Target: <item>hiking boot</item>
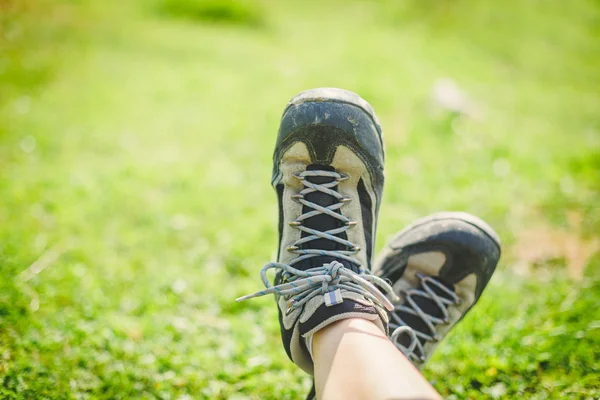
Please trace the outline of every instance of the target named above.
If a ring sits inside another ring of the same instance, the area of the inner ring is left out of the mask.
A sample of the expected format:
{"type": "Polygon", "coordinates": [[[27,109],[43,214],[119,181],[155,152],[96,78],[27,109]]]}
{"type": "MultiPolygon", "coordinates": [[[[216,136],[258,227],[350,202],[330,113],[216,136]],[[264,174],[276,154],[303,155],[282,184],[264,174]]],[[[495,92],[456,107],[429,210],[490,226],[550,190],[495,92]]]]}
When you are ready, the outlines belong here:
{"type": "Polygon", "coordinates": [[[314,373],[311,353],[312,334],[337,321],[348,318],[363,318],[372,321],[387,334],[387,312],[394,308],[381,289],[394,299],[391,285],[370,274],[378,213],[384,182],[383,168],[384,158],[381,129],[370,105],[354,93],[335,88],[321,88],[303,92],[294,97],[284,110],[275,147],[272,182],[277,194],[279,207],[279,244],[277,261],[263,267],[261,277],[266,289],[238,300],[274,293],[278,305],[281,334],[285,350],[292,361],[309,374],[314,373]],[[271,269],[276,271],[273,286],[269,281],[266,274],[271,269]]]}
{"type": "Polygon", "coordinates": [[[393,302],[395,307],[389,314],[390,339],[420,370],[430,357],[440,341],[473,306],[478,300],[496,268],[500,255],[500,240],[495,231],[479,218],[463,212],[442,212],[420,219],[396,235],[378,257],[374,270],[376,274],[390,282],[400,299],[393,302]]]}

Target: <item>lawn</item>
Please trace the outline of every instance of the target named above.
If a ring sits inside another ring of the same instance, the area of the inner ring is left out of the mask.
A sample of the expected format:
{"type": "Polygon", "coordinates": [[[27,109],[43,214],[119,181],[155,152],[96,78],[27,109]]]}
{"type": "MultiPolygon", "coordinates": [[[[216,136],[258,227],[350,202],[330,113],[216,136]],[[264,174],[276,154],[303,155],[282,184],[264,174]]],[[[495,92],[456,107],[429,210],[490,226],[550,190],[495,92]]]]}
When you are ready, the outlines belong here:
{"type": "Polygon", "coordinates": [[[307,87],[336,86],[356,91],[373,105],[383,125],[386,145],[386,186],[377,246],[414,219],[439,210],[464,210],[481,216],[499,232],[504,244],[503,259],[479,304],[445,340],[423,373],[445,397],[453,399],[518,398],[545,399],[595,399],[600,397],[600,86],[600,4],[593,0],[469,0],[288,1],[130,0],[0,0],[0,398],[104,399],[303,399],[311,381],[287,359],[281,345],[273,298],[263,298],[238,304],[233,299],[261,288],[258,270],[276,255],[276,198],[270,186],[271,156],[280,115],[287,100],[307,87]]]}

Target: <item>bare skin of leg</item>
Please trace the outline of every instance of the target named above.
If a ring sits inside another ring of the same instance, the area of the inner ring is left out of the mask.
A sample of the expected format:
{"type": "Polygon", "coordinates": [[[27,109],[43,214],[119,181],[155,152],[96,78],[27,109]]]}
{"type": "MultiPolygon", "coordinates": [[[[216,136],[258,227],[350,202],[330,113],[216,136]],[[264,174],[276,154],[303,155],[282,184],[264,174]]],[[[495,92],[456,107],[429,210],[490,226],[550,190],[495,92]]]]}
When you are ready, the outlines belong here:
{"type": "Polygon", "coordinates": [[[385,400],[437,400],[442,398],[431,385],[375,324],[365,319],[352,318],[339,321],[330,325],[314,334],[312,346],[315,369],[315,379],[317,399],[326,400],[350,400],[354,399],[385,400]]]}

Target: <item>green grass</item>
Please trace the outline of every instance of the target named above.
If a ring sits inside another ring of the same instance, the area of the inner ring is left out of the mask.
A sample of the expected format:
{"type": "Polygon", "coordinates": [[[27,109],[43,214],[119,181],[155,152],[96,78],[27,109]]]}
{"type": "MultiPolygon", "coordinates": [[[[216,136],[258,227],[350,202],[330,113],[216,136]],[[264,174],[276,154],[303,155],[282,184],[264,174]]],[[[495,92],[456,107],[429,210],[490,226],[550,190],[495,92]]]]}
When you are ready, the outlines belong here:
{"type": "Polygon", "coordinates": [[[156,5],[156,10],[159,15],[163,15],[200,22],[227,23],[235,25],[259,26],[262,22],[262,14],[255,4],[236,1],[210,0],[159,0],[156,5]]]}
{"type": "Polygon", "coordinates": [[[298,91],[317,86],[339,86],[358,92],[375,106],[385,131],[387,183],[377,245],[415,218],[440,210],[465,210],[481,216],[497,229],[505,244],[501,265],[479,304],[441,346],[423,373],[448,398],[484,398],[591,399],[600,397],[600,318],[595,310],[600,300],[600,255],[592,249],[600,227],[600,6],[594,1],[383,1],[169,1],[157,2],[26,1],[0,0],[0,341],[0,398],[192,398],[231,399],[302,398],[310,386],[307,378],[288,361],[281,346],[272,298],[236,304],[234,298],[261,288],[258,270],[276,254],[276,199],[269,186],[271,152],[283,104],[298,91]],[[454,79],[475,105],[473,118],[432,109],[430,97],[436,80],[454,79]],[[43,270],[23,284],[17,277],[40,257],[43,270]],[[581,278],[573,268],[578,263],[588,266],[581,278]]]}

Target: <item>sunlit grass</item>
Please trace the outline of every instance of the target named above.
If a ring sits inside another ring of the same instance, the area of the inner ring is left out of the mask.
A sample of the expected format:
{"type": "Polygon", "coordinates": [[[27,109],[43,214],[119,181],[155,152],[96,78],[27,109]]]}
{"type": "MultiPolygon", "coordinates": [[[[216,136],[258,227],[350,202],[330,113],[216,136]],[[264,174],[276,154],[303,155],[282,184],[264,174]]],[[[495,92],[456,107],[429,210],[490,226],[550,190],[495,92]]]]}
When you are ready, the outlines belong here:
{"type": "MultiPolygon", "coordinates": [[[[308,379],[288,361],[280,345],[274,302],[268,298],[236,305],[234,298],[260,288],[259,268],[275,256],[277,204],[269,184],[272,148],[280,114],[286,101],[298,91],[317,86],[338,86],[356,91],[373,104],[383,124],[387,149],[385,193],[378,244],[415,218],[443,209],[464,210],[481,216],[497,229],[506,246],[500,268],[480,303],[442,346],[424,373],[444,395],[460,398],[598,398],[600,325],[593,311],[600,298],[597,273],[600,262],[593,246],[600,228],[599,194],[600,126],[600,57],[595,24],[600,12],[595,3],[430,1],[424,2],[257,2],[222,2],[224,18],[191,18],[160,11],[155,2],[36,2],[2,20],[2,33],[22,32],[2,44],[0,62],[0,323],[0,398],[51,398],[302,398],[308,390],[308,379]],[[441,106],[434,89],[444,79],[453,81],[469,104],[456,113],[441,106]],[[44,268],[24,284],[15,279],[35,261],[44,268]],[[586,276],[576,279],[571,246],[587,266],[586,276]],[[258,30],[238,13],[261,20],[258,30]],[[547,245],[547,241],[569,243],[563,247],[547,245]],[[558,233],[534,236],[539,231],[558,233]]],[[[186,1],[200,8],[216,2],[186,1]]]]}

